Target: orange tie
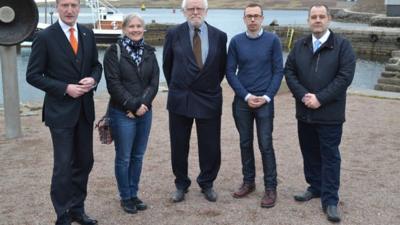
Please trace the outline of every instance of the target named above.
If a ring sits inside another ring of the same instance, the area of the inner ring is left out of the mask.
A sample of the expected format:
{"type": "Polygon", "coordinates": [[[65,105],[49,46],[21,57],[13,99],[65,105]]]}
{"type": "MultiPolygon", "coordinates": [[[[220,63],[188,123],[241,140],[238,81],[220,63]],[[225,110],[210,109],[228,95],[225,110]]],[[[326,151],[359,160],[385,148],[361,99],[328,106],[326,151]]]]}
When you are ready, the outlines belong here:
{"type": "Polygon", "coordinates": [[[74,33],[75,29],[71,27],[69,30],[70,32],[70,36],[69,40],[72,48],[75,54],[76,55],[78,51],[78,42],[76,38],[75,37],[74,33]]]}

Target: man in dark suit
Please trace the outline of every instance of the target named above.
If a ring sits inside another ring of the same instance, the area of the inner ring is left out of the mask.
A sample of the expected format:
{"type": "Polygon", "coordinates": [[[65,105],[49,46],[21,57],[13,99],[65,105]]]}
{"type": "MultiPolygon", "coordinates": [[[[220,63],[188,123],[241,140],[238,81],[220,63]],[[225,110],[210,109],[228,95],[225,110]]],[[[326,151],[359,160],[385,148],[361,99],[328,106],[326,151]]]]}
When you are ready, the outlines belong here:
{"type": "Polygon", "coordinates": [[[93,32],[76,23],[80,8],[80,0],[57,0],[56,5],[60,20],[37,34],[33,42],[26,78],[29,83],[45,92],[43,111],[43,120],[50,130],[53,144],[54,156],[54,163],[51,187],[51,199],[57,215],[56,224],[71,224],[71,220],[82,224],[97,224],[97,221],[90,218],[86,215],[84,208],[84,201],[86,197],[88,177],[93,165],[93,132],[94,110],[93,91],[101,77],[102,67],[98,60],[98,55],[93,32]]]}
{"type": "Polygon", "coordinates": [[[221,157],[220,144],[220,137],[222,102],[222,90],[220,84],[225,74],[226,52],[226,45],[227,37],[225,33],[206,23],[204,19],[207,14],[207,0],[183,0],[182,8],[187,21],[168,31],[165,41],[163,55],[163,70],[169,89],[167,105],[169,112],[169,121],[172,167],[175,178],[176,191],[172,195],[173,202],[181,202],[191,183],[188,174],[188,162],[189,144],[193,121],[195,121],[198,141],[200,172],[197,178],[197,182],[201,188],[206,199],[213,202],[217,201],[217,195],[213,188],[213,183],[217,176],[220,166],[221,157]]]}

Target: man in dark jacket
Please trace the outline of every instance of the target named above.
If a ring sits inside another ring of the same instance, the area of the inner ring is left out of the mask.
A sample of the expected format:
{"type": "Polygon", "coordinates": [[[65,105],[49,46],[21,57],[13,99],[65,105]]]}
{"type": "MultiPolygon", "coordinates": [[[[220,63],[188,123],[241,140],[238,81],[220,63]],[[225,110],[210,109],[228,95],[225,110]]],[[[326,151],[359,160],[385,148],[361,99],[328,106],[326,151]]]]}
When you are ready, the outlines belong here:
{"type": "Polygon", "coordinates": [[[213,183],[217,176],[220,166],[221,159],[220,144],[220,136],[222,105],[222,90],[220,85],[225,73],[227,35],[223,32],[205,22],[204,19],[207,14],[207,0],[183,0],[182,8],[187,21],[169,30],[166,36],[163,52],[163,70],[169,89],[167,107],[169,114],[169,121],[172,167],[175,178],[176,190],[171,198],[173,202],[181,202],[191,183],[188,174],[188,158],[190,138],[193,122],[196,122],[199,155],[200,173],[197,178],[197,182],[201,188],[206,200],[213,202],[217,201],[217,195],[213,188],[213,183]]]}
{"type": "Polygon", "coordinates": [[[98,60],[98,54],[94,35],[92,31],[77,23],[80,7],[80,0],[56,0],[56,7],[59,17],[58,21],[41,32],[37,33],[32,44],[32,49],[27,69],[26,80],[33,86],[45,92],[42,119],[50,130],[53,145],[54,163],[51,187],[51,199],[57,215],[56,224],[69,225],[74,221],[86,225],[94,225],[98,222],[86,215],[84,204],[87,194],[88,178],[94,163],[93,154],[93,124],[95,116],[93,93],[101,77],[102,67],[98,60]]]}
{"type": "Polygon", "coordinates": [[[303,194],[293,196],[296,201],[307,201],[313,198],[321,197],[322,208],[327,215],[327,219],[333,222],[340,222],[340,216],[337,209],[339,199],[338,194],[340,179],[340,165],[341,161],[339,149],[342,133],[342,128],[345,118],[346,90],[351,83],[354,75],[356,59],[350,43],[346,40],[334,34],[328,27],[331,17],[327,6],[318,4],[310,7],[308,21],[312,34],[296,42],[294,48],[289,54],[285,68],[286,81],[296,101],[296,117],[298,121],[298,133],[301,151],[303,156],[305,177],[309,186],[303,194]]]}

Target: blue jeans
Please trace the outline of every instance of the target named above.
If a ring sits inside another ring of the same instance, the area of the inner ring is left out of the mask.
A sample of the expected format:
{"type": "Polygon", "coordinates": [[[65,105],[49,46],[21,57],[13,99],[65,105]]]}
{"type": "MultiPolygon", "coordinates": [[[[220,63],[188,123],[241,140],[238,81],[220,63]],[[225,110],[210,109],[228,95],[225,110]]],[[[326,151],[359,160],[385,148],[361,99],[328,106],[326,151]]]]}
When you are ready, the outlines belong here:
{"type": "Polygon", "coordinates": [[[276,189],[277,183],[277,176],[276,163],[272,140],[273,124],[273,103],[264,104],[264,105],[256,109],[250,108],[244,100],[236,96],[232,106],[235,123],[240,136],[240,144],[242,164],[243,182],[248,183],[255,183],[255,164],[253,143],[254,121],[255,119],[257,131],[258,143],[262,158],[264,177],[264,184],[266,189],[276,189]]]}
{"type": "Polygon", "coordinates": [[[309,185],[308,190],[313,193],[321,196],[321,202],[322,206],[337,205],[339,200],[338,192],[340,184],[340,172],[341,158],[339,148],[342,135],[342,124],[325,125],[323,124],[311,124],[298,121],[298,133],[300,145],[304,163],[304,172],[306,181],[309,185]]]}
{"type": "Polygon", "coordinates": [[[148,140],[152,121],[152,111],[149,111],[141,117],[131,119],[126,116],[126,112],[110,107],[109,114],[111,121],[112,136],[113,136],[116,153],[115,160],[115,172],[120,198],[123,200],[129,199],[137,196],[139,182],[142,169],[142,163],[144,154],[146,150],[148,140]]]}

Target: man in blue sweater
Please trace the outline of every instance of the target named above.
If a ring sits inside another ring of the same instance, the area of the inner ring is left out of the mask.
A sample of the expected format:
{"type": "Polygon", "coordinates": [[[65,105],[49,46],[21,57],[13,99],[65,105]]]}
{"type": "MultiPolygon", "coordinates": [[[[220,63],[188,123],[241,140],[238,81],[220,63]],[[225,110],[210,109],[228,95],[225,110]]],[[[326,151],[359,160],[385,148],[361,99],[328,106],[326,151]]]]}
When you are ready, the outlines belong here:
{"type": "Polygon", "coordinates": [[[240,136],[240,144],[242,164],[243,182],[239,189],[232,194],[234,198],[242,198],[255,190],[255,165],[253,143],[253,125],[255,119],[259,146],[262,158],[264,178],[265,193],[261,201],[261,207],[269,208],[275,206],[277,195],[276,191],[277,183],[277,174],[275,157],[272,140],[274,109],[273,99],[280,86],[283,75],[283,65],[281,45],[278,37],[271,33],[263,31],[261,26],[264,18],[262,8],[259,4],[251,3],[246,6],[243,19],[248,31],[234,36],[230,43],[228,52],[226,77],[235,94],[232,108],[234,120],[240,136]]]}

